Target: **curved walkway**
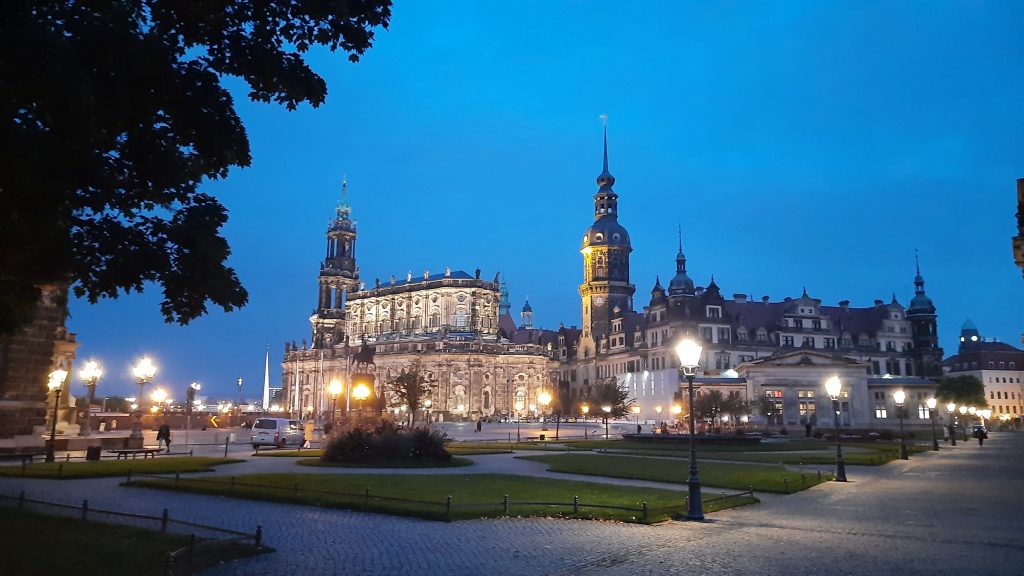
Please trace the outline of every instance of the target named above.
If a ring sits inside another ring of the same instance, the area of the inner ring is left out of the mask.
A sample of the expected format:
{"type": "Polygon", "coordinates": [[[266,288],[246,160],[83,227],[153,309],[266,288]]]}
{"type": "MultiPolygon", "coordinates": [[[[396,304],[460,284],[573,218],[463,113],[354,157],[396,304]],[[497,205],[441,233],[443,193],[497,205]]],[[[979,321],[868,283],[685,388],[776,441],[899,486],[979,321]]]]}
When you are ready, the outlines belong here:
{"type": "MultiPolygon", "coordinates": [[[[444,523],[380,515],[117,486],[117,478],[65,481],[0,478],[0,492],[11,494],[23,489],[36,498],[73,503],[87,497],[93,507],[157,514],[166,506],[173,517],[245,530],[262,523],[266,542],[278,552],[220,566],[207,573],[216,575],[351,574],[532,574],[661,575],[691,573],[710,574],[798,574],[1007,575],[1023,573],[1024,539],[1019,517],[1024,498],[1024,434],[994,434],[983,449],[971,443],[879,467],[848,467],[849,483],[826,483],[794,495],[774,497],[759,505],[723,511],[704,523],[668,522],[655,526],[554,519],[492,519],[444,523]]],[[[477,470],[503,471],[505,466],[542,464],[481,455],[477,470]]],[[[262,459],[239,467],[293,468],[291,464],[262,464],[262,459]]],[[[423,471],[389,470],[397,474],[423,471]]]]}

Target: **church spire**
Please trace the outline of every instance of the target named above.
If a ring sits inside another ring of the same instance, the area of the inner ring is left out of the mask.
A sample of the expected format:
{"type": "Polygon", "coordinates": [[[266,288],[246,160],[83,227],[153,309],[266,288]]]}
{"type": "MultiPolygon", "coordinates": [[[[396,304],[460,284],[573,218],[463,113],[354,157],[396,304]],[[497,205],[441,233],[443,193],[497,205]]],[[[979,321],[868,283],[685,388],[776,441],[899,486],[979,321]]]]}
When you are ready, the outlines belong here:
{"type": "Polygon", "coordinates": [[[609,172],[608,149],[607,126],[607,115],[600,115],[604,122],[603,141],[603,160],[602,171],[596,180],[599,187],[599,194],[604,193],[609,193],[614,194],[612,187],[615,182],[615,177],[609,172]]]}

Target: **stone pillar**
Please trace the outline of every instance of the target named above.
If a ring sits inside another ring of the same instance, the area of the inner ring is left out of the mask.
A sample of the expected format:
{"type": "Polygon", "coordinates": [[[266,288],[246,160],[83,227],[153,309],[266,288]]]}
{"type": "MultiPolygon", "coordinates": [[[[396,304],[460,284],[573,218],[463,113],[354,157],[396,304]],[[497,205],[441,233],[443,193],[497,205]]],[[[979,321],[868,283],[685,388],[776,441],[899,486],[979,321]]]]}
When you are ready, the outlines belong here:
{"type": "Polygon", "coordinates": [[[56,366],[55,353],[67,359],[63,367],[70,372],[76,344],[73,334],[67,333],[64,323],[67,313],[67,285],[42,286],[42,295],[34,320],[19,333],[0,338],[0,452],[12,452],[42,449],[44,445],[44,426],[52,407],[47,405],[47,376],[56,366]]]}

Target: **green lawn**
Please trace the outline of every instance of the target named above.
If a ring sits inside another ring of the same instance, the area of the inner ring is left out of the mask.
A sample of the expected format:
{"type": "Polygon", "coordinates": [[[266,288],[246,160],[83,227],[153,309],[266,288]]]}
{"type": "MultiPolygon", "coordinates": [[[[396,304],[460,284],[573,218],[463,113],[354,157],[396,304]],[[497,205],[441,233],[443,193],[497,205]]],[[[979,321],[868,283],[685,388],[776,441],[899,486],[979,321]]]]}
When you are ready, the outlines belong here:
{"type": "MultiPolygon", "coordinates": [[[[72,574],[76,576],[106,576],[126,574],[159,576],[165,574],[164,561],[166,554],[187,546],[188,536],[162,533],[133,527],[93,522],[85,522],[74,518],[49,516],[13,509],[2,509],[4,521],[0,523],[0,574],[20,575],[72,574]]],[[[270,550],[236,542],[200,541],[196,549],[196,571],[224,562],[270,550]]]]}
{"type": "MultiPolygon", "coordinates": [[[[68,463],[60,462],[30,464],[24,468],[24,477],[59,479],[71,479],[127,475],[130,469],[133,473],[150,474],[185,472],[202,472],[211,471],[215,465],[243,462],[245,460],[204,457],[159,457],[154,459],[110,460],[68,463]]],[[[22,466],[0,466],[0,476],[23,476],[22,466]]]]}
{"type": "MultiPolygon", "coordinates": [[[[507,493],[511,503],[508,516],[559,516],[644,522],[640,510],[643,501],[647,501],[649,508],[648,522],[657,522],[683,513],[685,491],[665,490],[509,475],[483,474],[409,475],[364,474],[354,475],[295,474],[260,474],[236,477],[232,488],[232,478],[216,477],[158,481],[149,479],[131,482],[131,486],[141,486],[217,494],[249,499],[280,501],[319,506],[326,506],[436,519],[446,519],[446,497],[453,497],[452,520],[505,516],[502,499],[507,493]],[[365,491],[368,487],[372,497],[379,497],[423,501],[427,503],[371,498],[366,507],[365,491]],[[635,508],[631,511],[596,508],[594,504],[635,508]],[[579,514],[573,513],[573,496],[579,496],[579,514]]],[[[756,502],[752,497],[737,497],[707,502],[705,512],[756,502]]]]}
{"type": "Polygon", "coordinates": [[[472,460],[465,458],[454,457],[449,462],[442,462],[434,460],[412,460],[359,463],[326,462],[318,458],[309,458],[298,460],[297,465],[320,467],[365,468],[434,468],[457,467],[469,466],[473,464],[472,460]]]}
{"type": "MultiPolygon", "coordinates": [[[[610,455],[559,454],[553,455],[521,456],[524,459],[547,463],[550,471],[684,484],[689,476],[689,465],[688,460],[610,455]]],[[[706,486],[740,490],[751,489],[755,491],[783,493],[792,493],[831,479],[831,474],[822,474],[820,482],[816,474],[803,474],[787,470],[777,466],[700,461],[698,454],[699,474],[702,484],[706,486]]]]}

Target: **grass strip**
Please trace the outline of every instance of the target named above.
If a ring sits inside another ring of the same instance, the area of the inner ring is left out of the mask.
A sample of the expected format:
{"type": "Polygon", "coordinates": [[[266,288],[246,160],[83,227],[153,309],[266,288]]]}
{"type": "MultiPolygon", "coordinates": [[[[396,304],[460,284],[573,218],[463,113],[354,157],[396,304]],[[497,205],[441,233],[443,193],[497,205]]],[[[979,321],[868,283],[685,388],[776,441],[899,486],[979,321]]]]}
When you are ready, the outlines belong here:
{"type": "MultiPolygon", "coordinates": [[[[236,477],[182,478],[176,483],[171,479],[133,481],[130,485],[222,495],[241,498],[360,510],[440,520],[449,519],[446,508],[447,497],[451,495],[453,504],[450,520],[505,517],[503,498],[507,494],[510,500],[508,516],[535,517],[563,517],[644,522],[640,509],[644,500],[649,506],[648,523],[658,522],[683,514],[685,491],[643,488],[512,475],[488,474],[402,475],[370,474],[326,475],[322,474],[255,474],[236,477]],[[629,507],[633,511],[597,508],[592,505],[629,507]],[[580,506],[578,514],[572,509],[573,496],[579,496],[580,506]],[[401,500],[378,499],[374,497],[396,498],[401,500]],[[365,498],[369,487],[371,498],[365,498]]],[[[708,501],[705,512],[758,502],[750,496],[708,501]]]]}
{"type": "MultiPolygon", "coordinates": [[[[168,553],[185,547],[188,543],[188,535],[168,534],[134,527],[95,522],[84,522],[78,519],[60,516],[51,516],[13,509],[3,509],[4,522],[0,522],[0,574],[73,574],[77,576],[105,576],[123,574],[160,576],[164,574],[164,559],[168,553]]],[[[196,572],[220,563],[272,550],[266,548],[260,549],[250,544],[201,539],[197,544],[193,567],[196,572]]]]}
{"type": "MultiPolygon", "coordinates": [[[[686,460],[609,455],[559,454],[553,455],[520,456],[524,459],[542,462],[549,466],[549,470],[558,472],[682,484],[686,483],[689,476],[689,464],[686,460]]],[[[699,475],[703,485],[730,489],[780,493],[793,493],[831,479],[831,474],[822,473],[820,481],[817,475],[790,471],[779,467],[755,464],[743,464],[699,461],[699,475]]]]}
{"type": "Polygon", "coordinates": [[[150,459],[92,461],[71,463],[65,462],[37,463],[26,465],[23,472],[22,466],[0,466],[0,476],[21,476],[35,478],[60,479],[73,479],[118,476],[125,476],[130,469],[133,473],[150,474],[200,472],[209,472],[215,465],[244,462],[244,460],[195,456],[197,457],[161,457],[150,459]]]}
{"type": "Polygon", "coordinates": [[[356,463],[332,462],[326,462],[318,458],[299,459],[296,464],[304,466],[323,467],[356,468],[441,468],[469,466],[473,464],[472,460],[465,458],[454,457],[449,462],[443,462],[432,460],[407,460],[401,461],[393,460],[378,462],[356,463]]]}

